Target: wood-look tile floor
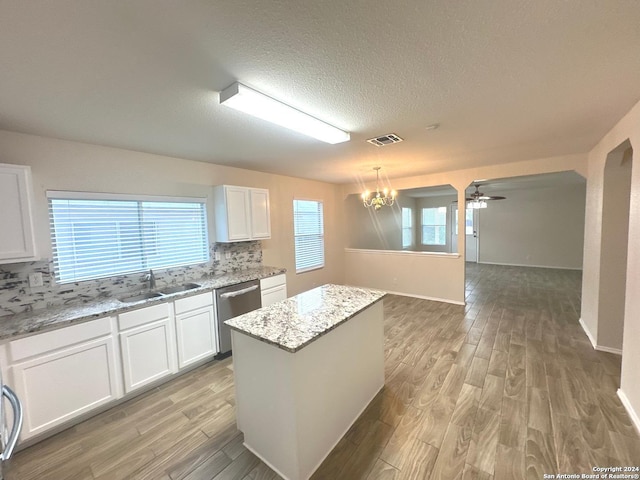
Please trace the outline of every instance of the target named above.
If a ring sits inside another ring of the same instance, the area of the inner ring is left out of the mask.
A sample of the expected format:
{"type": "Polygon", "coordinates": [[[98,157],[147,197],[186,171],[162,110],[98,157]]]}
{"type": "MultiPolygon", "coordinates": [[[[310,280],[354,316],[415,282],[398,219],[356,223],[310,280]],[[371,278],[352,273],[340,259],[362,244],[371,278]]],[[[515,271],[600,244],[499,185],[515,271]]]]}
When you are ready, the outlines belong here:
{"type": "MultiPolygon", "coordinates": [[[[620,357],[594,351],[578,323],[581,281],[580,272],[547,269],[470,265],[467,271],[467,307],[391,295],[385,300],[386,372],[385,387],[315,473],[312,479],[542,479],[544,473],[591,473],[594,466],[640,465],[640,440],[616,394],[620,375],[620,357]]],[[[16,454],[5,474],[9,480],[86,479],[214,480],[231,479],[248,480],[277,479],[277,475],[242,446],[242,434],[235,428],[233,374],[230,360],[211,363],[16,454]]]]}

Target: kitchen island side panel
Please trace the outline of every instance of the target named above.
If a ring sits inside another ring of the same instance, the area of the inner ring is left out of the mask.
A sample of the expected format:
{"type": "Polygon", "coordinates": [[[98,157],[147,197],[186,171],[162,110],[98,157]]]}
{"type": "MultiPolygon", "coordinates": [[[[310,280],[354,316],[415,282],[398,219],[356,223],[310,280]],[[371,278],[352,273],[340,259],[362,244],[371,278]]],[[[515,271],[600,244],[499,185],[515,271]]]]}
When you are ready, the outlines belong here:
{"type": "Polygon", "coordinates": [[[384,385],[383,302],[377,302],[328,333],[295,353],[291,353],[233,330],[234,372],[236,388],[238,428],[244,433],[245,445],[287,480],[305,480],[309,478],[384,385]]]}
{"type": "Polygon", "coordinates": [[[297,352],[295,379],[296,397],[301,400],[296,403],[297,415],[299,461],[303,479],[310,477],[373,399],[384,386],[384,348],[383,301],[374,304],[323,337],[297,352]]]}
{"type": "Polygon", "coordinates": [[[243,432],[246,446],[285,478],[294,479],[297,471],[297,431],[295,423],[295,403],[293,381],[293,355],[285,351],[236,331],[231,330],[234,378],[236,394],[236,416],[238,429],[243,432]]]}

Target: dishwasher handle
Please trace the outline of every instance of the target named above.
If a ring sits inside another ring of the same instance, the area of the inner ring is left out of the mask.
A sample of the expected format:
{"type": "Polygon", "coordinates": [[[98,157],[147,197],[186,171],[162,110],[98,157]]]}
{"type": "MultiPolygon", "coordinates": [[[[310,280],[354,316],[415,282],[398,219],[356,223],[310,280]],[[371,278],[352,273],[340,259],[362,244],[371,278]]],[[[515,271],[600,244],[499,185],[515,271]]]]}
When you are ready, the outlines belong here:
{"type": "Polygon", "coordinates": [[[3,461],[7,460],[12,456],[13,451],[17,444],[19,435],[22,428],[23,420],[23,413],[22,406],[16,394],[8,386],[4,385],[2,388],[2,396],[6,397],[11,405],[13,410],[13,425],[4,450],[0,455],[0,459],[3,461]]]}
{"type": "Polygon", "coordinates": [[[259,285],[254,285],[249,287],[235,291],[224,293],[219,296],[222,298],[231,298],[239,296],[250,292],[255,290],[259,288],[259,285]]]}

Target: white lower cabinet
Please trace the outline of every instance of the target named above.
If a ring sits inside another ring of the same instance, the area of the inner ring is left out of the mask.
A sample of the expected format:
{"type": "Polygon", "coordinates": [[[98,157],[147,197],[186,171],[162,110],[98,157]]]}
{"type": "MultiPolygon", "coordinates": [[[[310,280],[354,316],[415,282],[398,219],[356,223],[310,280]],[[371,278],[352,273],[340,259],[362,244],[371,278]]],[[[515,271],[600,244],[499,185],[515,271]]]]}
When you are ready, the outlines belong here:
{"type": "Polygon", "coordinates": [[[163,303],[119,315],[120,341],[125,392],[128,393],[171,374],[176,372],[176,345],[171,312],[171,304],[163,303]]]}
{"type": "MultiPolygon", "coordinates": [[[[25,419],[21,437],[23,441],[46,432],[59,425],[69,425],[77,418],[152,383],[157,383],[183,369],[213,357],[217,352],[217,335],[213,292],[207,292],[122,313],[115,317],[106,317],[0,344],[0,365],[5,382],[14,388],[22,401],[25,419]]],[[[274,298],[287,297],[283,274],[281,279],[272,278],[267,283],[274,298]]]]}
{"type": "Polygon", "coordinates": [[[12,383],[23,404],[25,420],[21,436],[23,440],[41,433],[121,397],[122,390],[119,372],[120,366],[112,325],[113,318],[106,318],[10,342],[9,353],[12,363],[11,371],[12,383]]]}
{"type": "Polygon", "coordinates": [[[261,292],[261,306],[264,307],[283,300],[287,299],[286,275],[284,274],[274,276],[265,278],[260,280],[261,292]]]}
{"type": "Polygon", "coordinates": [[[175,310],[178,356],[178,368],[182,369],[198,361],[214,356],[217,352],[217,347],[215,321],[212,292],[203,294],[175,301],[175,310]]]}

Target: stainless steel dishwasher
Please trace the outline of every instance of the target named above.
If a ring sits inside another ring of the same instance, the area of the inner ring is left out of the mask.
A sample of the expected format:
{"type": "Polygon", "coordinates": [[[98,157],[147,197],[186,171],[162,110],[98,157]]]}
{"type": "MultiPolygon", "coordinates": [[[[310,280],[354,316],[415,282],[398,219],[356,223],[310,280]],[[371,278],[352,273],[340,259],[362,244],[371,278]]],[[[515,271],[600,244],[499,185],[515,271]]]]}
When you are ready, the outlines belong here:
{"type": "Polygon", "coordinates": [[[225,358],[231,354],[231,329],[223,322],[232,318],[257,309],[261,307],[261,296],[259,280],[254,280],[219,289],[216,289],[216,298],[217,328],[219,351],[215,358],[225,358]]]}

